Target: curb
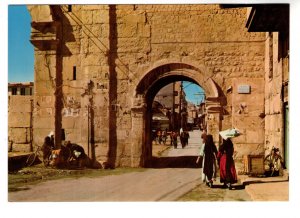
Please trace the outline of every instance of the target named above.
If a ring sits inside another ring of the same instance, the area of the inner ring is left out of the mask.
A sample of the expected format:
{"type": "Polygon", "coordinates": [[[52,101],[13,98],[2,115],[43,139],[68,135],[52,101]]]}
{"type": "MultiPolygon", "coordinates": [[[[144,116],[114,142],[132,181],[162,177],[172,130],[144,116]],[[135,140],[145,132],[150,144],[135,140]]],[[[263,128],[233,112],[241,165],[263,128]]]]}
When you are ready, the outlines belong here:
{"type": "Polygon", "coordinates": [[[273,177],[261,177],[263,178],[255,177],[250,177],[246,175],[240,175],[238,181],[241,184],[245,187],[245,190],[250,197],[253,201],[287,201],[289,197],[288,187],[289,177],[288,172],[285,172],[283,176],[273,177]],[[278,192],[278,187],[283,187],[283,191],[281,188],[279,189],[280,193],[278,192]],[[277,190],[274,194],[273,190],[275,189],[277,190]]]}

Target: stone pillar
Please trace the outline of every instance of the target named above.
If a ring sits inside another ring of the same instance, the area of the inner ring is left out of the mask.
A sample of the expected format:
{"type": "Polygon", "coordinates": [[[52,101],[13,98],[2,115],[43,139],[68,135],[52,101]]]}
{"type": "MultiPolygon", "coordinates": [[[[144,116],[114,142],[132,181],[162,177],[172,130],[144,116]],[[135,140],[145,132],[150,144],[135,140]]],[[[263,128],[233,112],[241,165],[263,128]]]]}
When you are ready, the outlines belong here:
{"type": "MultiPolygon", "coordinates": [[[[55,133],[55,142],[60,148],[61,136],[61,111],[63,103],[62,102],[62,62],[60,38],[61,38],[61,26],[60,22],[50,20],[42,22],[38,21],[39,22],[33,21],[31,24],[31,42],[35,48],[35,109],[37,113],[34,115],[35,121],[33,125],[36,134],[35,138],[40,140],[33,140],[37,143],[42,143],[42,139],[53,129],[55,133]],[[46,95],[51,100],[51,104],[43,104],[46,95]],[[46,108],[47,113],[43,113],[46,108]]],[[[33,14],[34,8],[32,8],[31,13],[32,17],[36,16],[33,14]]]]}
{"type": "Polygon", "coordinates": [[[145,108],[133,108],[131,109],[132,119],[131,140],[132,141],[131,146],[131,167],[135,167],[144,166],[145,160],[145,158],[143,158],[143,153],[145,152],[144,139],[145,126],[144,121],[145,108]]]}
{"type": "Polygon", "coordinates": [[[146,105],[145,100],[143,96],[137,96],[139,97],[134,100],[134,105],[131,109],[132,124],[131,133],[131,167],[138,167],[142,166],[142,167],[146,166],[151,157],[151,152],[152,152],[151,148],[146,149],[149,146],[146,146],[147,142],[146,135],[148,134],[145,134],[147,130],[145,121],[146,119],[146,105]],[[148,151],[151,150],[150,152],[148,151]]]}
{"type": "Polygon", "coordinates": [[[207,97],[206,100],[206,109],[207,117],[206,115],[207,123],[207,133],[212,135],[215,143],[217,147],[219,146],[221,142],[221,138],[220,137],[219,132],[221,129],[221,106],[219,102],[218,98],[211,98],[207,97]]]}
{"type": "Polygon", "coordinates": [[[216,112],[209,112],[208,110],[207,121],[207,133],[212,135],[216,146],[219,146],[220,144],[221,143],[219,134],[221,122],[220,119],[220,113],[216,112]]]}

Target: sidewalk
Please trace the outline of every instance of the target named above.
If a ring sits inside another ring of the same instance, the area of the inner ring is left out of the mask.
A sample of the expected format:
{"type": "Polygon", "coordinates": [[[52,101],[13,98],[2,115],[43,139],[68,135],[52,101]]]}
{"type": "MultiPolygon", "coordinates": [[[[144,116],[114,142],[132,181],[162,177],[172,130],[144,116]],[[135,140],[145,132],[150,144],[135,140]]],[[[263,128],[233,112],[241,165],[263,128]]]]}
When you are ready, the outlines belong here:
{"type": "Polygon", "coordinates": [[[266,177],[262,178],[256,177],[250,177],[246,175],[238,175],[239,183],[245,185],[245,189],[246,191],[250,196],[253,201],[288,201],[289,199],[289,179],[288,172],[285,172],[283,176],[275,177],[266,177]]]}

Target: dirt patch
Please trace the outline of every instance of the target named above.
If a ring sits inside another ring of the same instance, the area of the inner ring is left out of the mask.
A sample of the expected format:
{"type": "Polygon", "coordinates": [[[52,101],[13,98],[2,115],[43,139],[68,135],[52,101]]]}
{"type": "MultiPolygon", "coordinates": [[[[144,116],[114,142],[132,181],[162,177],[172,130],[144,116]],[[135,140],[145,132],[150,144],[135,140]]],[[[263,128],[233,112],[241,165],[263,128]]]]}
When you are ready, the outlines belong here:
{"type": "Polygon", "coordinates": [[[59,169],[47,168],[42,165],[44,164],[39,164],[34,166],[21,169],[21,170],[8,174],[8,192],[12,192],[17,191],[24,190],[28,189],[27,186],[50,180],[53,180],[70,178],[91,177],[89,178],[111,175],[116,175],[133,172],[141,172],[146,169],[140,168],[117,168],[112,170],[102,169],[75,169],[71,170],[67,169],[59,169]]]}

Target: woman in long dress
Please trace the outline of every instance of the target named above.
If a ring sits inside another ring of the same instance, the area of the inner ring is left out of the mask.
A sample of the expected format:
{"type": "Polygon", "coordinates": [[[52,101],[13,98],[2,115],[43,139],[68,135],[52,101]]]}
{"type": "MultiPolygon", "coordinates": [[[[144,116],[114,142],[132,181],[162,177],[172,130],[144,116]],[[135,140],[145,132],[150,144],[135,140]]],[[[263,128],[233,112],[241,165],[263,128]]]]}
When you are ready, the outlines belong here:
{"type": "Polygon", "coordinates": [[[203,157],[202,168],[202,180],[204,183],[205,181],[208,186],[212,187],[213,183],[213,177],[216,178],[216,161],[217,149],[213,141],[213,139],[212,135],[206,135],[204,141],[204,143],[200,151],[200,155],[197,160],[198,163],[199,161],[201,156],[203,157]]]}
{"type": "Polygon", "coordinates": [[[233,184],[237,182],[237,176],[234,162],[233,157],[234,149],[233,144],[230,139],[225,140],[224,138],[223,143],[219,149],[218,156],[217,156],[220,169],[220,182],[222,183],[230,189],[232,189],[232,184],[233,184]]]}

